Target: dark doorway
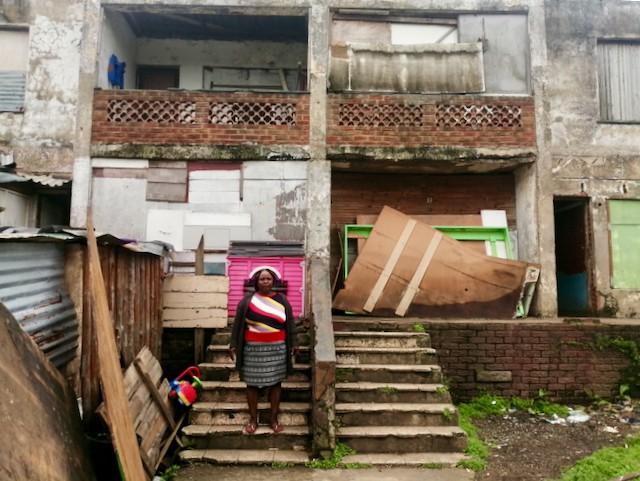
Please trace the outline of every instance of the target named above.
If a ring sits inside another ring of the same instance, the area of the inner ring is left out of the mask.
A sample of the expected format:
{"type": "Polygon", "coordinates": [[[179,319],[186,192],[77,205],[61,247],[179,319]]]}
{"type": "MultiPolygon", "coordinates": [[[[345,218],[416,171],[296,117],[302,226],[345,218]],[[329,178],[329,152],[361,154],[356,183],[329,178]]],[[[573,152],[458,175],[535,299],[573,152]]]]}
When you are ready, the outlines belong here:
{"type": "Polygon", "coordinates": [[[136,89],[159,90],[165,90],[179,87],[179,67],[137,67],[136,84],[136,89]]]}
{"type": "Polygon", "coordinates": [[[554,203],[555,237],[556,271],[558,299],[558,314],[565,316],[584,316],[593,314],[593,308],[591,290],[593,285],[591,263],[592,245],[589,215],[589,199],[577,198],[555,198],[554,203]]]}

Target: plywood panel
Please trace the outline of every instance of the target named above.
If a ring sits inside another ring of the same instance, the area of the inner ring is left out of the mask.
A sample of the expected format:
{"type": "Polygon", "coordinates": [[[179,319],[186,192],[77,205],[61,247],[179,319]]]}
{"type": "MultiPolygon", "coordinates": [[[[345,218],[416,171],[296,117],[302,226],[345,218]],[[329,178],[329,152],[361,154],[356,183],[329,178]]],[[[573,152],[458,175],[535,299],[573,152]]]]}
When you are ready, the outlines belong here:
{"type": "Polygon", "coordinates": [[[228,302],[229,278],[224,276],[184,275],[174,275],[165,279],[163,317],[163,328],[214,328],[225,327],[228,322],[228,302]]]}
{"type": "Polygon", "coordinates": [[[61,374],[48,360],[7,309],[0,302],[0,376],[2,380],[0,387],[0,419],[4,420],[0,435],[0,480],[31,481],[54,480],[83,481],[94,479],[94,476],[78,410],[75,394],[61,374]]]}
{"type": "MultiPolygon", "coordinates": [[[[513,318],[523,290],[528,264],[489,256],[464,247],[462,243],[444,235],[431,258],[411,304],[406,311],[406,315],[420,317],[513,318]]],[[[413,219],[398,211],[385,206],[374,227],[368,240],[349,273],[344,289],[339,291],[334,301],[334,308],[364,314],[391,316],[395,314],[422,260],[430,255],[427,251],[438,231],[426,224],[417,222],[390,274],[389,279],[371,310],[364,309],[407,225],[413,219]]]]}

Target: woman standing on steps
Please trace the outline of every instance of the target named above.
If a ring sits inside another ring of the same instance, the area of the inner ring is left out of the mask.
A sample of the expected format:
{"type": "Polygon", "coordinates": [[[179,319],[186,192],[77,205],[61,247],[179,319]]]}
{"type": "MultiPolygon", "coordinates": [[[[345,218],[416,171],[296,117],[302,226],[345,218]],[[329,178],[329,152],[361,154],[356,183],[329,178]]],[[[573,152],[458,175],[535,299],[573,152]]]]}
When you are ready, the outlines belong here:
{"type": "Polygon", "coordinates": [[[249,434],[254,434],[258,426],[258,401],[260,389],[269,387],[270,415],[270,427],[275,434],[284,430],[278,419],[282,389],[280,384],[293,369],[292,356],[297,357],[299,350],[296,327],[292,308],[284,295],[273,291],[273,286],[277,277],[271,269],[265,268],[257,272],[253,278],[255,291],[245,296],[238,304],[232,330],[229,351],[230,358],[235,361],[241,378],[247,385],[246,394],[250,418],[243,431],[249,434]]]}

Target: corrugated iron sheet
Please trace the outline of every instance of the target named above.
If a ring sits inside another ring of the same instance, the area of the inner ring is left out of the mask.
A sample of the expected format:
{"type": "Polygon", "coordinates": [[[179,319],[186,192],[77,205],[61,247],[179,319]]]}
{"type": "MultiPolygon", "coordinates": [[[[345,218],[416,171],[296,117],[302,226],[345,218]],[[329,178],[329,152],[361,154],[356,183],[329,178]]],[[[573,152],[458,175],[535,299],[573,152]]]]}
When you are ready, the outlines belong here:
{"type": "Polygon", "coordinates": [[[75,357],[78,344],[78,321],[75,310],[64,283],[64,251],[62,245],[49,243],[9,242],[0,244],[0,300],[37,344],[52,363],[57,367],[62,367],[75,357]]]}
{"type": "Polygon", "coordinates": [[[228,253],[229,256],[240,256],[244,257],[255,256],[304,256],[304,245],[302,242],[290,241],[231,241],[228,253]]]}
{"type": "Polygon", "coordinates": [[[26,76],[24,72],[14,71],[0,71],[0,112],[20,112],[23,110],[25,94],[26,80],[26,76]]]}

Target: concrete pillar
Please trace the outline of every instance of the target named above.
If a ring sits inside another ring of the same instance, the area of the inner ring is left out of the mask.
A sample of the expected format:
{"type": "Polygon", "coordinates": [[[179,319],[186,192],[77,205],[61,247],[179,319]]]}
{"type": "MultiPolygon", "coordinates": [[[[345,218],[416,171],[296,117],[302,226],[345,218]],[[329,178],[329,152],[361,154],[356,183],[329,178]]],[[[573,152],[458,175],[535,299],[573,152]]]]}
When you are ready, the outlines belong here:
{"type": "Polygon", "coordinates": [[[331,166],[326,157],[326,125],[327,87],[329,56],[328,36],[330,25],[330,13],[328,7],[319,2],[313,4],[310,10],[309,21],[310,123],[310,159],[308,163],[306,248],[309,274],[309,290],[311,294],[311,306],[313,321],[313,381],[312,385],[313,403],[313,450],[323,457],[330,457],[335,446],[335,430],[333,424],[335,413],[335,352],[331,311],[330,252],[331,196],[331,166]]]}
{"type": "Polygon", "coordinates": [[[555,317],[557,313],[557,296],[555,254],[555,235],[553,202],[554,184],[549,139],[549,121],[547,117],[545,105],[547,76],[552,74],[548,71],[545,14],[545,1],[539,0],[531,4],[529,11],[529,28],[530,34],[532,91],[534,95],[538,157],[534,165],[521,170],[516,176],[517,199],[518,237],[521,258],[526,261],[537,262],[542,266],[531,309],[531,314],[541,317],[555,317]]]}
{"type": "Polygon", "coordinates": [[[93,94],[95,83],[95,59],[97,58],[100,27],[101,11],[100,0],[85,0],[85,9],[81,48],[80,69],[78,87],[78,105],[75,138],[74,143],[74,156],[73,179],[70,219],[71,226],[81,228],[86,227],[86,219],[87,209],[91,201],[91,192],[92,176],[90,152],[93,103],[93,94]]]}

